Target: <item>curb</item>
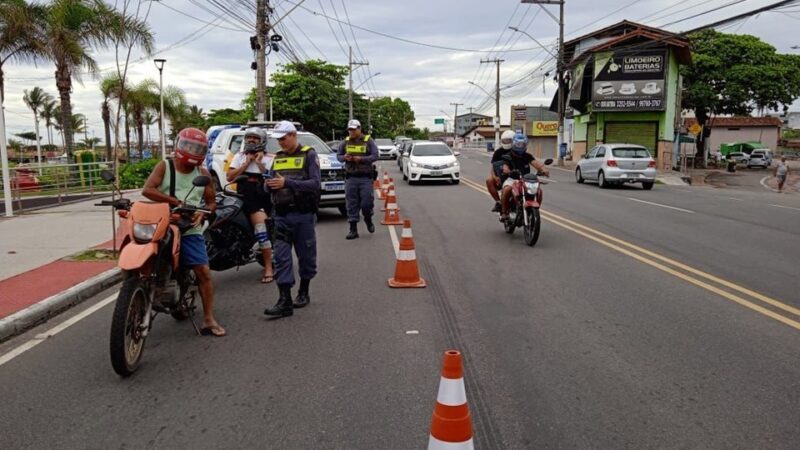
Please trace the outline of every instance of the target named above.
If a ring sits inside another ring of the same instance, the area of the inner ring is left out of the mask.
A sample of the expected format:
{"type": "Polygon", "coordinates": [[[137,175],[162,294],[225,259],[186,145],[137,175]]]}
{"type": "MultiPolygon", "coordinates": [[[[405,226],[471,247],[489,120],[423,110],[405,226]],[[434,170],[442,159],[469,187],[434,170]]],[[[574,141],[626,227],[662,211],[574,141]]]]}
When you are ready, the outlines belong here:
{"type": "Polygon", "coordinates": [[[0,320],[0,343],[33,327],[90,298],[116,284],[122,280],[122,272],[117,268],[113,268],[80,283],[62,292],[52,296],[0,320]]]}

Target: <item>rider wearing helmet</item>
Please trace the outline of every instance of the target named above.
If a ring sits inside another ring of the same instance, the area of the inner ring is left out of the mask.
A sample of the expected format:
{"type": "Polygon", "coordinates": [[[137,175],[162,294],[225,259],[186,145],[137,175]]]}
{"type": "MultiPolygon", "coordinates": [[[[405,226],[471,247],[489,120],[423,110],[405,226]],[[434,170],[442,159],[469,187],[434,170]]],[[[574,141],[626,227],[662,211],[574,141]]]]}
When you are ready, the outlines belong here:
{"type": "Polygon", "coordinates": [[[231,182],[241,175],[248,176],[247,180],[237,184],[237,192],[243,196],[243,210],[250,218],[256,238],[264,260],[264,272],[261,279],[261,283],[271,283],[274,279],[272,260],[272,246],[268,236],[267,225],[268,215],[272,207],[271,198],[264,188],[264,181],[262,177],[272,165],[272,156],[266,154],[267,134],[264,129],[257,127],[251,127],[246,130],[240,151],[234,156],[226,174],[228,182],[231,182]]]}
{"type": "Polygon", "coordinates": [[[514,134],[511,151],[504,156],[501,164],[502,193],[501,196],[501,215],[500,220],[504,221],[508,219],[509,204],[512,194],[512,189],[513,179],[511,178],[512,172],[516,172],[521,176],[530,173],[532,167],[539,173],[549,177],[549,173],[545,165],[535,159],[531,154],[527,152],[528,144],[528,140],[527,136],[521,133],[514,134]]]}
{"type": "Polygon", "coordinates": [[[500,198],[498,191],[501,185],[501,173],[503,157],[509,154],[511,151],[513,140],[515,134],[512,130],[507,130],[502,133],[500,140],[500,148],[496,149],[492,155],[491,164],[489,175],[485,182],[489,193],[496,202],[491,212],[501,212],[500,198]]]}
{"type": "MultiPolygon", "coordinates": [[[[208,151],[206,134],[195,128],[186,128],[178,134],[175,144],[175,158],[159,162],[150,175],[142,191],[142,195],[152,201],[166,203],[173,207],[179,206],[185,202],[192,205],[198,205],[202,198],[205,202],[205,209],[216,211],[215,194],[211,183],[202,190],[194,189],[192,182],[196,177],[202,175],[210,177],[209,172],[201,166],[208,151]]],[[[180,237],[181,241],[180,263],[193,269],[196,275],[203,304],[203,325],[201,335],[224,336],[226,331],[216,320],[213,314],[213,286],[201,225],[205,214],[197,212],[194,218],[194,227],[183,233],[180,237]]]]}

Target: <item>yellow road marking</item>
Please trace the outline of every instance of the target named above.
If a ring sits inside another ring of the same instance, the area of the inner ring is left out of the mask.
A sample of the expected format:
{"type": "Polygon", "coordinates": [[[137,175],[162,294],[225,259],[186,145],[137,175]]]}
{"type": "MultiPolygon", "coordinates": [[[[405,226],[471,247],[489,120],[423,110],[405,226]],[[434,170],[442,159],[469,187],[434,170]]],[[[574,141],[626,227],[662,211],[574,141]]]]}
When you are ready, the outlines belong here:
{"type": "MultiPolygon", "coordinates": [[[[609,248],[697,286],[719,295],[729,300],[794,328],[800,331],[800,322],[785,317],[750,301],[660,263],[654,261],[632,251],[633,250],[657,260],[721,285],[790,313],[800,316],[800,310],[791,306],[756,292],[656,253],[607,234],[603,233],[571,220],[549,212],[541,211],[542,216],[552,223],[596,242],[609,248]],[[612,242],[631,249],[629,250],[612,244],[612,242]]],[[[461,180],[469,187],[489,196],[484,187],[462,176],[461,180]]]]}

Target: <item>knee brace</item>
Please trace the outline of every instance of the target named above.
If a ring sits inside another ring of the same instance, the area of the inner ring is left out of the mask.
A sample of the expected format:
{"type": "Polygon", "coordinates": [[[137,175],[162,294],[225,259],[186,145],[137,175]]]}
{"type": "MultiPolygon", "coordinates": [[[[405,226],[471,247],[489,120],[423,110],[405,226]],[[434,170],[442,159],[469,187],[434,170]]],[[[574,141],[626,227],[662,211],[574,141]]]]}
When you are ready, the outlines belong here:
{"type": "Polygon", "coordinates": [[[262,223],[257,223],[254,228],[254,233],[258,243],[259,249],[263,250],[272,248],[271,242],[270,242],[267,229],[266,224],[262,223]]]}

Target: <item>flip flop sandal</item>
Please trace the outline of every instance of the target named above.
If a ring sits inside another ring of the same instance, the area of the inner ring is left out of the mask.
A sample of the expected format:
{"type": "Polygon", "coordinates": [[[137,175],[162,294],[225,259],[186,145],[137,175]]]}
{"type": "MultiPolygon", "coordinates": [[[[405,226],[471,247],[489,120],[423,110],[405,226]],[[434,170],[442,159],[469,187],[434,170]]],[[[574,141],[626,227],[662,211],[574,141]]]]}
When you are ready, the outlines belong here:
{"type": "Polygon", "coordinates": [[[226,333],[222,327],[218,325],[213,326],[200,328],[200,332],[201,336],[223,337],[226,336],[226,333]]]}
{"type": "Polygon", "coordinates": [[[274,275],[264,275],[261,279],[261,283],[264,284],[269,284],[273,282],[274,280],[274,275]]]}

